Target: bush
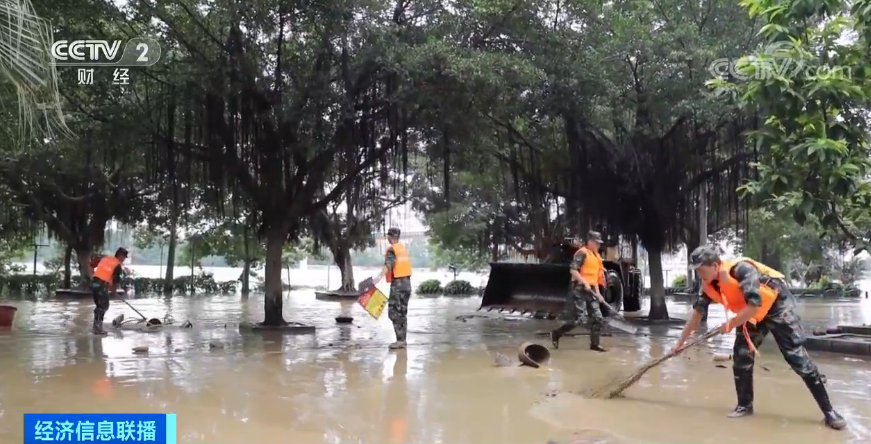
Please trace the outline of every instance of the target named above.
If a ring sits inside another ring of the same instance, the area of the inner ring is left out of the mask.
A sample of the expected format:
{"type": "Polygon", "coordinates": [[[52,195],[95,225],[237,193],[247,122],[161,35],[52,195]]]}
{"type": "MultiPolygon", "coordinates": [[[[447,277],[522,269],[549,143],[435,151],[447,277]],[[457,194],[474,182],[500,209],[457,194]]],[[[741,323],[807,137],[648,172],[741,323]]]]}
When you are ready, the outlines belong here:
{"type": "MultiPolygon", "coordinates": [[[[62,284],[62,278],[54,274],[46,274],[44,275],[16,275],[0,276],[0,293],[5,292],[12,295],[19,294],[31,295],[44,294],[50,294],[62,284]]],[[[212,274],[204,273],[194,277],[195,292],[210,294],[235,294],[238,285],[238,281],[216,282],[212,274]]],[[[121,285],[126,288],[132,287],[137,294],[161,293],[166,279],[159,278],[155,279],[138,277],[133,279],[125,279],[121,285]]],[[[173,292],[180,294],[189,293],[191,288],[191,276],[175,278],[172,282],[173,292]]],[[[73,276],[70,282],[73,288],[83,288],[81,276],[73,276]]]]}
{"type": "Polygon", "coordinates": [[[444,294],[449,295],[468,295],[475,294],[478,290],[467,281],[461,280],[454,280],[445,285],[444,290],[444,294]]]}
{"type": "Polygon", "coordinates": [[[837,282],[828,282],[822,290],[823,297],[852,298],[857,298],[861,296],[861,289],[851,285],[847,285],[837,282]]]}
{"type": "Polygon", "coordinates": [[[47,293],[52,291],[57,288],[58,282],[56,276],[51,274],[43,275],[27,275],[15,274],[17,275],[0,276],[0,291],[4,291],[10,294],[23,294],[30,295],[47,293]]]}
{"type": "Polygon", "coordinates": [[[687,276],[685,275],[678,275],[672,280],[671,287],[680,288],[686,288],[687,286],[687,276]]]}
{"type": "Polygon", "coordinates": [[[416,293],[419,294],[438,294],[443,292],[440,280],[434,279],[424,280],[418,287],[416,293]]]}

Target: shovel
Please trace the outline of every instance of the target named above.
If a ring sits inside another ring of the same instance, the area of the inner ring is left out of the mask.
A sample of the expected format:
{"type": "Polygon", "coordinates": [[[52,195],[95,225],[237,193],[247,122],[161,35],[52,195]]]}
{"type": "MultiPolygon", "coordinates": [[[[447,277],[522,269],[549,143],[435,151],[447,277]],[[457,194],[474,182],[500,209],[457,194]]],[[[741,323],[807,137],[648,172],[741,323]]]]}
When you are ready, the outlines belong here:
{"type": "Polygon", "coordinates": [[[612,306],[606,302],[602,301],[598,301],[602,304],[606,306],[610,309],[611,315],[605,319],[606,323],[611,326],[618,329],[633,335],[637,333],[637,328],[626,321],[624,317],[618,314],[617,310],[612,306]]]}
{"type": "MultiPolygon", "coordinates": [[[[125,291],[123,295],[123,296],[119,294],[116,292],[116,294],[121,300],[144,320],[147,322],[148,320],[145,316],[134,307],[127,301],[126,290],[125,291]]],[[[113,289],[112,287],[111,291],[115,291],[114,287],[113,289]]]]}
{"type": "Polygon", "coordinates": [[[129,303],[126,299],[126,297],[122,297],[121,300],[136,313],[144,320],[148,320],[145,316],[129,303]]]}

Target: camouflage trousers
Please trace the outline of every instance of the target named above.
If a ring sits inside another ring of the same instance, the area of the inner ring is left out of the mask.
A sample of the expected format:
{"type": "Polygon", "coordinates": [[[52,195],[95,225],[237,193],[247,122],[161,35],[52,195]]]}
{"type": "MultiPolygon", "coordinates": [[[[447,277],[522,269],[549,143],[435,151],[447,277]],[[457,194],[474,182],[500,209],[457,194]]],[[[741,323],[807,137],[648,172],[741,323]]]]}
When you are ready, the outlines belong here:
{"type": "Polygon", "coordinates": [[[103,321],[105,314],[109,308],[110,302],[109,289],[103,284],[95,279],[91,285],[91,289],[95,305],[93,327],[96,329],[102,329],[103,321]]]}
{"type": "MultiPolygon", "coordinates": [[[[781,353],[794,372],[804,379],[815,379],[819,377],[819,370],[809,356],[804,344],[806,339],[803,331],[799,323],[801,319],[794,313],[795,300],[784,287],[766,317],[755,326],[747,322],[747,333],[756,349],[760,346],[767,335],[771,333],[781,353]]],[[[750,348],[744,334],[743,328],[739,327],[736,330],[736,338],[733,351],[733,368],[737,370],[750,371],[754,368],[755,357],[750,348]]]]}
{"type": "Polygon", "coordinates": [[[600,336],[604,326],[604,320],[599,301],[592,292],[588,291],[581,286],[577,286],[572,289],[565,313],[572,317],[565,323],[553,331],[554,336],[559,337],[569,332],[578,326],[583,324],[587,324],[590,331],[590,342],[591,346],[598,346],[600,342],[600,336]]]}
{"type": "Polygon", "coordinates": [[[390,294],[388,301],[388,318],[392,321],[397,341],[405,343],[407,334],[407,315],[408,305],[411,295],[411,290],[410,281],[406,283],[397,281],[391,285],[390,294]]]}

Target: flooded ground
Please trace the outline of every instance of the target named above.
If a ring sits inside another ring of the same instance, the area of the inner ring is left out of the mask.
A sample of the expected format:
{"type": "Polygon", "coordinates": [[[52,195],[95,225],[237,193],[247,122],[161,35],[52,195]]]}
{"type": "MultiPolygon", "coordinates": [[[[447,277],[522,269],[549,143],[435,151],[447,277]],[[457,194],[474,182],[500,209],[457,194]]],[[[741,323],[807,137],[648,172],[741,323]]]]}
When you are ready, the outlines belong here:
{"type": "MultiPolygon", "coordinates": [[[[545,343],[535,332],[555,327],[554,322],[540,320],[456,319],[477,310],[480,299],[413,298],[409,310],[409,349],[393,353],[385,348],[394,338],[386,315],[376,322],[354,306],[354,325],[338,326],[333,318],[342,312],[341,304],[317,301],[312,292],[294,292],[285,299],[286,319],[317,325],[317,334],[295,336],[270,333],[239,333],[238,322],[262,320],[261,297],[215,296],[136,299],[132,303],[147,316],[193,321],[194,329],[167,328],[157,333],[123,331],[101,338],[88,334],[93,307],[90,301],[14,302],[19,308],[15,331],[0,333],[0,431],[1,443],[22,442],[23,412],[177,412],[180,443],[236,444],[293,442],[306,443],[504,443],[543,444],[549,441],[595,443],[865,443],[871,438],[871,368],[868,361],[839,355],[812,353],[827,378],[832,401],[851,425],[847,431],[835,432],[821,426],[821,415],[801,380],[790,371],[770,339],[763,347],[756,373],[756,417],[726,419],[735,402],[731,371],[712,362],[713,352],[727,352],[733,339],[725,338],[652,370],[620,400],[593,401],[574,394],[631,371],[639,364],[666,351],[680,330],[677,326],[656,328],[648,335],[631,337],[617,333],[603,339],[607,355],[589,351],[587,336],[565,338],[548,368],[494,367],[494,352],[515,356],[518,344],[530,339],[545,343]],[[133,346],[149,345],[148,355],[133,354],[133,346]]],[[[871,301],[847,302],[802,301],[800,311],[807,327],[843,323],[871,323],[871,301]]],[[[123,312],[129,318],[137,315],[119,301],[113,301],[107,320],[123,312]]],[[[684,317],[688,305],[678,300],[669,306],[672,316],[684,317]]],[[[724,316],[721,309],[712,311],[708,325],[718,325],[724,316]]]]}

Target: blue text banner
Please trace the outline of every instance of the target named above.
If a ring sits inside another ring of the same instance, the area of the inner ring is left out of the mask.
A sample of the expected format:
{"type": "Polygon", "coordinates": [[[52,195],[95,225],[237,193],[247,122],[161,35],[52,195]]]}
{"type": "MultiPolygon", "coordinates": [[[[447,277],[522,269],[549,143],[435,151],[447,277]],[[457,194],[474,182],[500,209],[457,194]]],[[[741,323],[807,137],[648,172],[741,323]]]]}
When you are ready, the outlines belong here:
{"type": "Polygon", "coordinates": [[[176,414],[24,414],[24,444],[67,443],[132,444],[136,443],[151,444],[176,444],[176,414]]]}

